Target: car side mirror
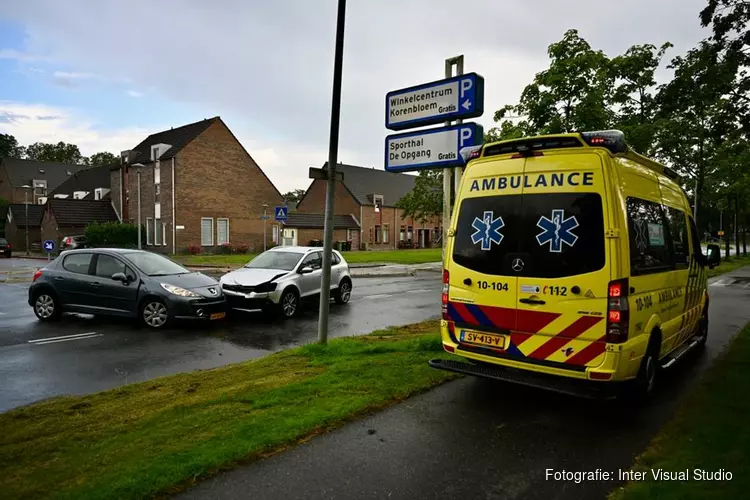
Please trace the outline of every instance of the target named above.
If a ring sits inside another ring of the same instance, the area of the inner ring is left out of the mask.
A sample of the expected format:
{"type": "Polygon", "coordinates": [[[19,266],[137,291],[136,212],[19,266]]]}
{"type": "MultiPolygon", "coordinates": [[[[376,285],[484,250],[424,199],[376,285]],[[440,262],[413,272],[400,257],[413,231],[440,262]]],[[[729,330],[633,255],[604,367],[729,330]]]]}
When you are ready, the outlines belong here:
{"type": "Polygon", "coordinates": [[[310,274],[313,272],[313,268],[308,266],[301,268],[299,272],[301,274],[310,274]]]}
{"type": "Polygon", "coordinates": [[[115,281],[119,281],[125,284],[129,283],[129,279],[128,278],[124,273],[120,272],[113,274],[110,278],[115,281]]]}
{"type": "Polygon", "coordinates": [[[706,260],[709,268],[713,268],[719,265],[721,260],[721,250],[719,246],[714,244],[709,244],[707,248],[707,256],[706,260]]]}

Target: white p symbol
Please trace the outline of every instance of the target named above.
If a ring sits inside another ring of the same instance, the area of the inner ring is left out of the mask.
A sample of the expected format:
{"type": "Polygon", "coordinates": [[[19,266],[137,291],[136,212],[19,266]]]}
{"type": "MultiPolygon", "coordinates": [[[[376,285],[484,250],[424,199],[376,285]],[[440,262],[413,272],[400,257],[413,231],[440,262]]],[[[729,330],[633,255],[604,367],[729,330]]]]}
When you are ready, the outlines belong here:
{"type": "Polygon", "coordinates": [[[463,148],[465,143],[469,141],[470,146],[472,143],[471,138],[472,140],[473,131],[471,128],[467,127],[465,128],[461,128],[460,131],[460,148],[463,148]]]}
{"type": "Polygon", "coordinates": [[[460,98],[463,99],[466,92],[467,92],[473,87],[473,83],[472,79],[468,78],[466,79],[461,80],[460,86],[461,86],[460,98]]]}

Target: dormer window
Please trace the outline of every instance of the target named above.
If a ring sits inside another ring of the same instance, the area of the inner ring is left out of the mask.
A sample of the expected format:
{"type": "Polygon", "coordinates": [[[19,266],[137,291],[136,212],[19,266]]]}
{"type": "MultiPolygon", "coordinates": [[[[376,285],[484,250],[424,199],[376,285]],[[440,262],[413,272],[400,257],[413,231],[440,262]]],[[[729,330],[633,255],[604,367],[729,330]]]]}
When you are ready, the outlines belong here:
{"type": "Polygon", "coordinates": [[[157,146],[152,149],[153,159],[154,161],[158,160],[159,156],[159,147],[157,146]]]}
{"type": "Polygon", "coordinates": [[[375,208],[375,212],[378,213],[380,212],[383,206],[383,196],[381,195],[373,195],[373,199],[375,208]]]}
{"type": "Polygon", "coordinates": [[[42,174],[45,174],[45,170],[40,168],[39,170],[38,168],[38,172],[42,174]]]}

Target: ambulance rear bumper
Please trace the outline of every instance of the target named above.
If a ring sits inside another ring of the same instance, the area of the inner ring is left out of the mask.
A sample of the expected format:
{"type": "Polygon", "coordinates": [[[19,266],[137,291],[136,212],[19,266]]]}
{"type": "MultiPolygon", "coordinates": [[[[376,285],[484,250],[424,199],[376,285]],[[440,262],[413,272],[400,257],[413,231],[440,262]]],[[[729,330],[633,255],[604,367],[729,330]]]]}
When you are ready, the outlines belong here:
{"type": "Polygon", "coordinates": [[[470,364],[454,360],[434,359],[428,362],[431,367],[443,370],[501,381],[529,387],[551,391],[573,396],[594,399],[615,399],[623,389],[624,382],[606,382],[575,379],[496,365],[492,365],[485,363],[470,364]]]}

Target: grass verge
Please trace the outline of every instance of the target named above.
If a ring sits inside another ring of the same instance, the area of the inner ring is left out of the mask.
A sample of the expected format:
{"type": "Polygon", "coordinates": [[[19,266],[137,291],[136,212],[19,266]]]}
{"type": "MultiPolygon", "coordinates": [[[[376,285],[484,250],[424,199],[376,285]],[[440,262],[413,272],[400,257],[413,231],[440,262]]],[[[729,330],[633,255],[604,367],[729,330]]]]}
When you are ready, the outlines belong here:
{"type": "Polygon", "coordinates": [[[750,428],[747,424],[747,418],[750,413],[750,346],[750,325],[747,325],[734,341],[725,355],[718,359],[678,411],[674,419],[658,434],[644,454],[637,458],[633,470],[646,472],[646,478],[642,481],[631,482],[610,495],[610,500],[634,500],[659,498],[664,500],[691,499],[717,499],[746,498],[750,485],[750,428]],[[732,473],[732,481],[698,481],[694,479],[694,468],[711,472],[722,470],[732,473]],[[685,481],[656,481],[651,472],[659,469],[670,472],[689,471],[689,479],[685,481]]]}
{"type": "MultiPolygon", "coordinates": [[[[442,258],[442,251],[439,247],[435,249],[424,249],[381,251],[363,251],[343,252],[344,257],[350,264],[367,263],[412,264],[439,262],[442,258]]],[[[252,259],[255,255],[243,254],[234,255],[181,255],[173,256],[174,259],[183,264],[197,266],[203,265],[222,266],[237,266],[244,265],[252,259]]]]}
{"type": "Polygon", "coordinates": [[[171,376],[82,397],[62,397],[0,414],[0,497],[11,498],[129,499],[171,493],[217,472],[276,451],[312,435],[328,430],[354,417],[391,404],[453,378],[450,373],[429,368],[426,360],[443,355],[436,321],[399,328],[393,328],[365,336],[333,340],[326,347],[314,344],[218,369],[171,376]]]}
{"type": "Polygon", "coordinates": [[[722,260],[719,266],[715,268],[708,271],[708,276],[710,277],[730,272],[747,265],[750,265],[750,256],[740,256],[738,257],[733,257],[729,260],[722,260]]]}

